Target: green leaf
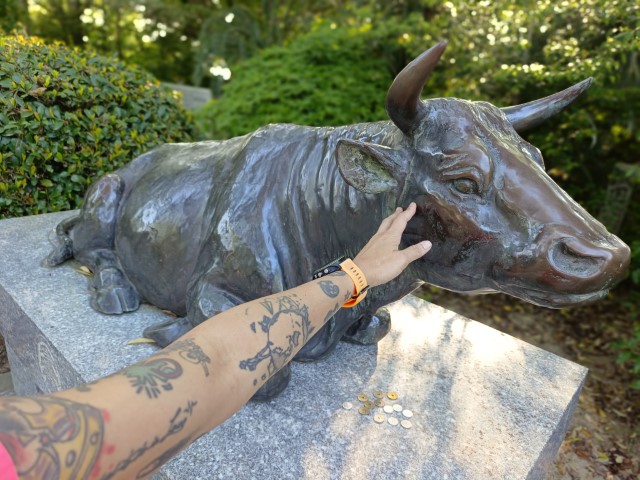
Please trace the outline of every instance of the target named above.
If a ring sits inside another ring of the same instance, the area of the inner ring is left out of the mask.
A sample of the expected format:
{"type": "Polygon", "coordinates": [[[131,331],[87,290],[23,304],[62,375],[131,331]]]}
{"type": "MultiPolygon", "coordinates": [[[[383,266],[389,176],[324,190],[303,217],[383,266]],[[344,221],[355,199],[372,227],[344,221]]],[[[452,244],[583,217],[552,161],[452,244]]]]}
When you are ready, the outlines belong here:
{"type": "Polygon", "coordinates": [[[188,116],[171,97],[156,86],[149,75],[123,65],[116,60],[91,53],[77,52],[60,45],[47,46],[36,40],[9,36],[0,38],[0,174],[3,195],[0,207],[0,217],[64,210],[78,207],[88,186],[96,177],[119,167],[125,162],[163,142],[192,140],[195,131],[188,116]],[[150,115],[151,122],[143,125],[137,114],[142,111],[150,115]],[[121,104],[122,98],[113,85],[126,89],[126,101],[121,104]],[[162,122],[155,122],[161,106],[164,117],[162,122]],[[96,145],[87,141],[92,134],[98,138],[96,145]],[[138,140],[132,140],[130,131],[138,132],[138,140]],[[24,84],[24,91],[20,90],[19,84],[24,84]]]}

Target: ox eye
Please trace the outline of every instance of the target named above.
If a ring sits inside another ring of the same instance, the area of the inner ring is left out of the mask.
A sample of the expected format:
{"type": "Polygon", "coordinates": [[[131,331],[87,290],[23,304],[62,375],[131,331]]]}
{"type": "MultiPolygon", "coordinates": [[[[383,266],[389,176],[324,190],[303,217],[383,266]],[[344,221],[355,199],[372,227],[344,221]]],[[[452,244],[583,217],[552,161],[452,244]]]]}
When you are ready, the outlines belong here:
{"type": "Polygon", "coordinates": [[[453,180],[452,184],[455,189],[460,193],[469,195],[472,194],[479,195],[479,188],[477,183],[475,180],[468,178],[459,178],[454,180],[453,180]]]}

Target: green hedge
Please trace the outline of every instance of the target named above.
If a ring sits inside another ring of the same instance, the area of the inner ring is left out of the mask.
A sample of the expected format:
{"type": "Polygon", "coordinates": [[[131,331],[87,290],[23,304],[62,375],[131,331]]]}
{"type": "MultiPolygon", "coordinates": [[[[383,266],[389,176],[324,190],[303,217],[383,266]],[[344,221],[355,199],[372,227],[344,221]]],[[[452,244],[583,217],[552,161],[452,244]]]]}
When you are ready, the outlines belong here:
{"type": "Polygon", "coordinates": [[[36,39],[19,36],[0,37],[0,217],[18,216],[76,208],[81,203],[84,193],[92,180],[127,163],[138,155],[161,143],[175,141],[190,141],[195,135],[195,128],[189,114],[183,110],[171,92],[164,89],[148,74],[126,67],[115,59],[69,49],[61,45],[47,45],[36,39]]]}
{"type": "Polygon", "coordinates": [[[233,78],[225,87],[223,96],[212,101],[196,114],[202,131],[214,138],[227,138],[247,133],[269,123],[291,123],[316,126],[334,126],[374,120],[383,120],[387,118],[384,107],[384,99],[393,76],[381,51],[379,35],[366,28],[336,28],[325,22],[312,32],[296,39],[287,47],[270,47],[251,58],[233,67],[233,78]]]}

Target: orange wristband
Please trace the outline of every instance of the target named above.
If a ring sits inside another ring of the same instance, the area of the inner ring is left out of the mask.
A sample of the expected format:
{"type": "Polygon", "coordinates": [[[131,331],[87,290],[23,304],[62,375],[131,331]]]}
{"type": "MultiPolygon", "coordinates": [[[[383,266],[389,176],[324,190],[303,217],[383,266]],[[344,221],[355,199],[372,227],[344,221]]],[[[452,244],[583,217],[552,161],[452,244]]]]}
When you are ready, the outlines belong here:
{"type": "Polygon", "coordinates": [[[366,297],[369,286],[368,286],[364,275],[352,260],[347,258],[347,259],[340,263],[341,269],[351,278],[354,283],[354,292],[350,299],[343,305],[343,308],[350,308],[356,305],[366,297]]]}

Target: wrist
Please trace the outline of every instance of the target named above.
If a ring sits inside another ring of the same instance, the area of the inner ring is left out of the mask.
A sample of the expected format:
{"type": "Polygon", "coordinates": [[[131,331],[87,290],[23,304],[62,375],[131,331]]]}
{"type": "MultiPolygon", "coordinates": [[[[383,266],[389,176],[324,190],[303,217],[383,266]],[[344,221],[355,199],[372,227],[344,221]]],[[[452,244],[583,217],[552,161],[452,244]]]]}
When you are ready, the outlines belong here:
{"type": "Polygon", "coordinates": [[[343,308],[349,308],[356,305],[365,298],[369,287],[365,275],[356,263],[350,259],[342,256],[317,270],[313,273],[313,279],[315,280],[325,276],[341,272],[350,278],[353,287],[351,295],[343,305],[343,308]]]}
{"type": "Polygon", "coordinates": [[[366,297],[369,287],[365,275],[355,262],[348,258],[340,263],[341,270],[349,276],[353,282],[354,286],[352,296],[343,306],[343,308],[350,308],[355,306],[366,297]]]}

